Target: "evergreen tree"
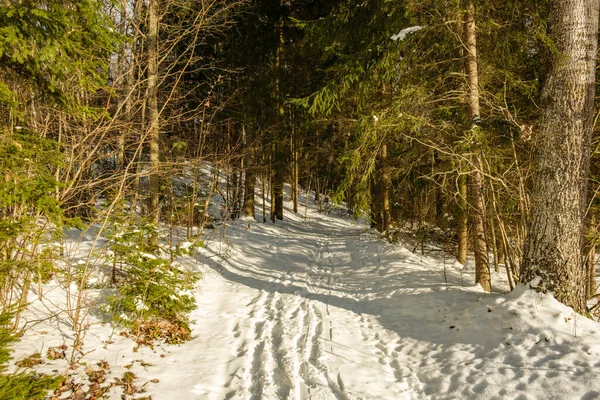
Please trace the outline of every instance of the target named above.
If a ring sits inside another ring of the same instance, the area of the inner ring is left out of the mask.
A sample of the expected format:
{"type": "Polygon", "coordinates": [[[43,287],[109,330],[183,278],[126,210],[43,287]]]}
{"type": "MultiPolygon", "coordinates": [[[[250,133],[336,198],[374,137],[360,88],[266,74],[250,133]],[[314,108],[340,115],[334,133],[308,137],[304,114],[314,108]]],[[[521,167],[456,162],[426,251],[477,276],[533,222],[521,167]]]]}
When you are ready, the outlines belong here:
{"type": "Polygon", "coordinates": [[[50,391],[58,388],[60,381],[64,379],[60,376],[52,377],[23,372],[19,372],[14,374],[6,374],[7,364],[10,358],[9,345],[18,339],[11,329],[11,315],[5,310],[0,315],[0,398],[7,400],[18,400],[41,399],[46,398],[50,391]]]}
{"type": "Polygon", "coordinates": [[[541,99],[542,112],[538,129],[535,133],[535,173],[533,182],[531,215],[522,271],[522,281],[530,281],[536,277],[540,278],[538,289],[553,291],[557,299],[572,307],[582,314],[586,309],[584,268],[582,260],[584,218],[587,211],[586,193],[589,168],[590,142],[594,116],[595,71],[597,51],[599,2],[595,0],[549,1],[551,13],[549,32],[554,48],[551,57],[551,66],[544,84],[541,99]]]}
{"type": "MultiPolygon", "coordinates": [[[[108,58],[119,37],[114,33],[100,1],[13,1],[0,8],[0,116],[0,172],[4,178],[4,183],[0,188],[0,243],[3,249],[0,256],[2,285],[0,296],[2,303],[7,307],[11,291],[17,290],[16,300],[24,306],[33,276],[42,281],[52,267],[41,256],[39,248],[48,230],[56,229],[56,234],[66,221],[61,193],[67,186],[60,183],[60,171],[65,165],[64,149],[59,142],[61,134],[46,118],[64,112],[70,113],[72,120],[82,125],[99,113],[81,101],[84,93],[94,93],[105,87],[108,58]]],[[[17,324],[22,306],[16,309],[17,324]]]]}

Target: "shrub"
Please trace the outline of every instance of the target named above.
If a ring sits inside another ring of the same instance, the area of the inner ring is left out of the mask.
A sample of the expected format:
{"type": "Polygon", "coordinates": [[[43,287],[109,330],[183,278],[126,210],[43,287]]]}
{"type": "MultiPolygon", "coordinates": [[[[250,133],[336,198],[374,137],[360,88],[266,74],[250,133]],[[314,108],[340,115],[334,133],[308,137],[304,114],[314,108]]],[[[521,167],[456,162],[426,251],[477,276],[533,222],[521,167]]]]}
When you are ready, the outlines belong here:
{"type": "Polygon", "coordinates": [[[117,293],[109,297],[109,308],[115,323],[131,329],[135,332],[141,326],[146,326],[145,322],[164,321],[189,331],[189,322],[188,314],[197,306],[192,291],[194,285],[201,277],[200,273],[183,269],[175,259],[188,250],[186,249],[150,245],[150,238],[155,228],[151,224],[132,229],[123,229],[113,236],[112,254],[113,260],[113,277],[117,293]]]}
{"type": "Polygon", "coordinates": [[[11,316],[8,312],[3,312],[0,316],[0,399],[7,400],[40,399],[44,399],[50,391],[58,388],[59,384],[65,377],[59,376],[49,376],[38,374],[24,372],[20,372],[12,374],[6,374],[7,364],[10,358],[9,345],[18,339],[10,328],[11,316]]]}

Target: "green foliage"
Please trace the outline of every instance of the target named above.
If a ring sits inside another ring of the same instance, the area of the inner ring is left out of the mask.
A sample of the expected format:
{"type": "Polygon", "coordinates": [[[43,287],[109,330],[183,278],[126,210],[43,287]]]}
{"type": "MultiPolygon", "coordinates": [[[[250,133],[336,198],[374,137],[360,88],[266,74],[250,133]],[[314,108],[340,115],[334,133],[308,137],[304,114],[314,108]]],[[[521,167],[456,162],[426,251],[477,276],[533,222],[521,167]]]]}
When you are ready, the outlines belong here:
{"type": "Polygon", "coordinates": [[[44,399],[48,396],[49,392],[58,388],[60,383],[64,378],[60,376],[55,377],[23,373],[11,375],[0,375],[0,397],[4,400],[15,400],[36,399],[40,400],[44,399]]]}
{"type": "Polygon", "coordinates": [[[54,249],[48,247],[39,249],[50,238],[48,234],[53,228],[59,228],[68,222],[64,215],[61,205],[56,196],[57,190],[60,186],[54,176],[52,166],[60,167],[63,158],[57,142],[40,137],[25,129],[19,129],[11,135],[6,135],[0,142],[0,174],[5,179],[0,187],[0,247],[7,250],[0,257],[0,283],[6,288],[28,288],[31,276],[36,280],[46,281],[53,273],[54,249]]]}
{"type": "Polygon", "coordinates": [[[10,360],[10,352],[8,346],[17,340],[10,328],[11,314],[7,312],[2,312],[0,315],[0,373],[4,373],[6,370],[8,361],[10,360]]]}
{"type": "Polygon", "coordinates": [[[31,1],[14,1],[0,7],[0,66],[10,74],[0,76],[0,102],[13,107],[18,105],[12,98],[22,91],[14,85],[15,81],[39,91],[64,104],[75,104],[73,88],[94,91],[104,84],[107,68],[107,59],[121,40],[104,11],[102,2],[95,0],[82,0],[78,1],[60,0],[43,1],[33,0],[31,1]]]}
{"type": "Polygon", "coordinates": [[[61,376],[54,377],[22,372],[13,374],[6,374],[7,364],[10,358],[9,345],[17,340],[17,338],[10,328],[11,318],[11,314],[6,312],[0,313],[0,398],[4,400],[45,399],[49,391],[58,388],[59,382],[64,378],[61,376]]]}
{"type": "Polygon", "coordinates": [[[198,273],[184,270],[174,258],[185,253],[187,249],[150,245],[150,238],[154,232],[155,226],[148,224],[135,228],[127,227],[117,232],[113,235],[112,255],[117,283],[117,293],[109,298],[109,309],[114,321],[120,325],[131,328],[135,322],[155,320],[164,320],[182,327],[188,327],[189,320],[187,314],[196,308],[195,299],[191,291],[195,283],[202,276],[198,273]]]}
{"type": "Polygon", "coordinates": [[[188,150],[188,143],[185,141],[174,141],[171,148],[171,153],[173,157],[176,161],[181,161],[185,155],[187,150],[188,150]]]}
{"type": "MultiPolygon", "coordinates": [[[[52,222],[59,223],[63,218],[63,214],[55,195],[56,189],[60,186],[53,175],[52,168],[61,167],[63,158],[58,145],[55,141],[43,138],[25,129],[21,129],[0,142],[0,173],[5,178],[3,184],[0,188],[0,204],[9,209],[18,208],[24,209],[30,216],[35,209],[35,214],[41,213],[52,222]]],[[[11,228],[5,225],[0,228],[0,240],[7,235],[14,236],[14,231],[22,229],[22,221],[27,219],[24,212],[18,212],[23,217],[10,222],[11,228]]]]}
{"type": "MultiPolygon", "coordinates": [[[[481,128],[473,129],[465,104],[466,88],[464,65],[465,48],[461,39],[465,3],[456,0],[391,2],[383,0],[346,0],[337,3],[328,16],[310,21],[294,21],[306,34],[305,41],[319,50],[314,85],[309,93],[293,102],[315,119],[315,131],[330,130],[334,133],[323,142],[316,140],[316,148],[327,148],[328,152],[319,149],[314,155],[316,168],[322,168],[321,176],[326,175],[335,201],[342,201],[351,193],[353,206],[367,210],[375,194],[372,190],[378,178],[380,166],[376,159],[384,143],[387,150],[386,174],[390,178],[392,202],[415,209],[415,195],[432,198],[432,182],[450,196],[456,189],[456,171],[466,168],[464,155],[476,150],[481,151],[492,176],[514,181],[506,187],[513,191],[517,176],[510,160],[522,155],[519,143],[513,140],[521,125],[532,125],[536,118],[540,84],[543,80],[550,55],[555,52],[547,33],[547,4],[536,2],[478,2],[476,11],[479,84],[482,121],[481,128]],[[398,40],[391,39],[404,29],[419,26],[398,40]]],[[[515,211],[509,195],[502,207],[515,211]]],[[[439,201],[435,207],[454,207],[455,203],[439,201]]]]}

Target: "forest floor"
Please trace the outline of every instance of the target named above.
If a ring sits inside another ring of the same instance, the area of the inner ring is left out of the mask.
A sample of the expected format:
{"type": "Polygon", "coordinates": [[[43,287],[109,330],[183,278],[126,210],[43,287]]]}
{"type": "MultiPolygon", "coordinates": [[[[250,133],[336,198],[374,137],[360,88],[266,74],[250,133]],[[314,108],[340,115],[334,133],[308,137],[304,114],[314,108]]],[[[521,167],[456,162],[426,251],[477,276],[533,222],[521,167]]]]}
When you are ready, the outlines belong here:
{"type": "MultiPolygon", "coordinates": [[[[205,247],[196,249],[194,256],[181,260],[204,272],[195,292],[199,307],[193,312],[192,339],[181,345],[138,346],[130,339],[119,335],[99,312],[92,312],[85,318],[86,333],[81,346],[73,351],[74,333],[67,319],[54,312],[66,304],[65,287],[45,285],[43,295],[32,291],[31,304],[23,319],[32,325],[15,348],[15,361],[39,351],[44,362],[34,367],[37,371],[66,373],[68,362],[63,359],[46,359],[46,349],[64,344],[80,366],[68,372],[83,383],[99,368],[107,369],[105,383],[121,377],[120,385],[113,385],[107,393],[110,399],[151,397],[155,399],[508,399],[600,399],[600,325],[579,315],[546,295],[521,287],[509,293],[503,267],[493,276],[494,292],[488,295],[472,283],[475,275],[469,263],[464,269],[432,244],[414,254],[411,246],[388,244],[365,226],[350,219],[305,208],[298,216],[286,210],[286,221],[264,224],[243,218],[209,232],[205,247]],[[124,372],[132,371],[135,377],[128,390],[124,372]]],[[[78,239],[78,250],[83,258],[92,245],[78,239]]],[[[102,290],[90,290],[88,298],[102,295],[102,290]]]]}

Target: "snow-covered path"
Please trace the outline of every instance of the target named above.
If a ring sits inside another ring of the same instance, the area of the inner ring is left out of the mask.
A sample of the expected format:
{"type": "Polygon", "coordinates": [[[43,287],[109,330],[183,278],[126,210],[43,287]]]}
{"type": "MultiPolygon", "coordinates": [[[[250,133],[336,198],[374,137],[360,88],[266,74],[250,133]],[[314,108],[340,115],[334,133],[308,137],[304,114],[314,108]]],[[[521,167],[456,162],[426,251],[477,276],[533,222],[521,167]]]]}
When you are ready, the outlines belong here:
{"type": "MultiPolygon", "coordinates": [[[[153,400],[290,399],[600,399],[600,324],[579,316],[547,295],[520,287],[507,295],[503,269],[493,276],[495,294],[486,294],[473,284],[473,270],[457,265],[450,256],[430,248],[425,255],[415,254],[409,248],[384,242],[363,225],[309,208],[305,218],[287,212],[285,221],[276,224],[239,220],[211,232],[205,246],[180,262],[203,271],[196,293],[198,307],[192,314],[192,340],[181,345],[136,346],[132,340],[119,335],[99,312],[88,315],[83,347],[74,352],[81,367],[73,372],[65,360],[46,360],[35,368],[43,373],[72,373],[75,380],[87,386],[86,368],[93,368],[101,359],[110,365],[107,383],[129,371],[135,373],[137,387],[146,390],[153,400]]],[[[44,316],[64,308],[64,294],[58,286],[45,289],[42,301],[33,291],[26,320],[37,321],[16,346],[15,360],[35,352],[45,354],[48,347],[66,344],[71,352],[75,337],[66,319],[44,316]]],[[[107,393],[110,399],[122,399],[124,387],[114,384],[107,393]]],[[[84,258],[92,243],[82,242],[79,248],[84,258]]]]}
{"type": "MultiPolygon", "coordinates": [[[[419,381],[409,368],[401,368],[400,355],[393,349],[398,347],[381,336],[385,330],[374,315],[384,309],[394,294],[408,291],[401,282],[406,279],[435,279],[432,273],[418,277],[391,277],[382,257],[385,245],[363,227],[324,216],[319,216],[308,223],[297,220],[274,225],[250,224],[234,224],[220,243],[216,241],[202,252],[203,261],[212,267],[214,274],[225,279],[226,288],[217,289],[218,283],[204,284],[202,290],[228,292],[240,301],[227,303],[227,311],[221,302],[211,315],[217,316],[225,312],[230,315],[229,357],[223,361],[228,368],[222,389],[214,393],[214,398],[310,398],[319,399],[340,398],[417,398],[417,391],[411,387],[419,381]]],[[[418,258],[407,252],[404,256],[418,262],[418,258]]],[[[208,294],[199,298],[211,299],[213,295],[208,294]]],[[[198,307],[205,312],[208,304],[198,307]]],[[[437,279],[443,284],[443,275],[437,279]]]]}
{"type": "MultiPolygon", "coordinates": [[[[345,220],[314,213],[308,222],[297,218],[273,225],[245,221],[232,224],[220,239],[213,238],[196,258],[210,267],[200,289],[194,341],[181,347],[182,356],[171,355],[177,365],[168,366],[171,375],[184,376],[183,383],[155,394],[155,398],[258,399],[437,399],[484,398],[593,399],[600,395],[600,384],[596,382],[600,371],[598,325],[588,321],[579,321],[578,336],[590,335],[588,344],[573,335],[574,315],[550,298],[523,289],[506,297],[484,294],[470,284],[472,276],[455,268],[455,264],[440,253],[434,258],[420,256],[401,246],[393,246],[382,241],[364,227],[345,220]],[[202,364],[200,376],[192,376],[186,372],[195,370],[202,364]],[[185,360],[190,348],[194,349],[193,359],[185,360]]],[[[148,380],[156,371],[148,370],[148,380]]]]}

